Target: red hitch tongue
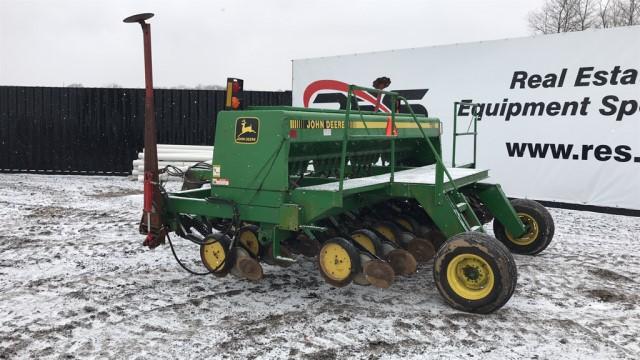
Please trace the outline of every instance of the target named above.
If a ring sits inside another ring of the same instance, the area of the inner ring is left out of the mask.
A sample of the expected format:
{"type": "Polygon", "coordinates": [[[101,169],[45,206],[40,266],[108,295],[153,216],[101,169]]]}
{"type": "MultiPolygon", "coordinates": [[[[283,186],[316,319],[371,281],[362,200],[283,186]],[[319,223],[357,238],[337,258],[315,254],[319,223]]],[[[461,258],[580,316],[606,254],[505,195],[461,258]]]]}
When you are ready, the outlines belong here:
{"type": "Polygon", "coordinates": [[[130,16],[124,19],[124,23],[140,23],[143,33],[145,77],[145,101],[144,132],[144,201],[142,218],[139,227],[140,233],[147,235],[142,245],[154,248],[165,242],[166,231],[163,225],[162,217],[164,206],[163,198],[158,188],[159,184],[156,130],[154,107],[154,100],[152,66],[150,25],[144,21],[154,16],[152,13],[143,13],[130,16]]]}

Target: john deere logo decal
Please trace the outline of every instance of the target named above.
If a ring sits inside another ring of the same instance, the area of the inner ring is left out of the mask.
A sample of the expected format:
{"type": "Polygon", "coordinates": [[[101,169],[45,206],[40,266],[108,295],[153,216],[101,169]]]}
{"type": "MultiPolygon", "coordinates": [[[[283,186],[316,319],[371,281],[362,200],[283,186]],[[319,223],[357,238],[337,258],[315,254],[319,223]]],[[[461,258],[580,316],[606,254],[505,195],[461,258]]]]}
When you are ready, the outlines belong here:
{"type": "Polygon", "coordinates": [[[236,118],[235,133],[235,142],[237,143],[252,144],[258,142],[259,126],[259,118],[236,118]]]}

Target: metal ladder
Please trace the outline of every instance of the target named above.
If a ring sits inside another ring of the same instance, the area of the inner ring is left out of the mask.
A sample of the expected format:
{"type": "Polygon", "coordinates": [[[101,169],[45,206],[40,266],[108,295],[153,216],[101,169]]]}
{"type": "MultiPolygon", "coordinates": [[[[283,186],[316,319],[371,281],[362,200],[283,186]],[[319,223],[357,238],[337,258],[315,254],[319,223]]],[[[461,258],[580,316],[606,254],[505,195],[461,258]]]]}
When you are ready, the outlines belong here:
{"type": "Polygon", "coordinates": [[[480,116],[476,110],[480,105],[476,103],[470,103],[454,102],[453,130],[452,162],[452,167],[472,168],[476,168],[477,150],[477,137],[478,133],[477,128],[477,122],[480,116]],[[470,136],[473,135],[473,162],[462,165],[456,166],[456,156],[457,138],[460,136],[470,136]],[[457,126],[458,118],[458,114],[459,106],[471,106],[472,115],[472,119],[466,131],[462,132],[458,132],[457,126]],[[471,127],[473,124],[473,131],[471,131],[471,127]]]}
{"type": "Polygon", "coordinates": [[[460,218],[461,222],[466,230],[467,231],[476,231],[485,232],[483,227],[480,221],[471,207],[469,203],[464,195],[457,191],[452,191],[447,193],[447,197],[456,208],[460,218]]]}

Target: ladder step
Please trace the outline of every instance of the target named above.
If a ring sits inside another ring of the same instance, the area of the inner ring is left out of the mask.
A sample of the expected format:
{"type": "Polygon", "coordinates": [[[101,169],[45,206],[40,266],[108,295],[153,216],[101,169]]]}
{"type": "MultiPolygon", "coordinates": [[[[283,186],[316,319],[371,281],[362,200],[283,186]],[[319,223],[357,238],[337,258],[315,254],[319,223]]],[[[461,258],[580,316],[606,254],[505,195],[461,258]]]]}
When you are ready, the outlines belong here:
{"type": "Polygon", "coordinates": [[[468,205],[464,202],[459,202],[461,203],[457,203],[456,206],[459,212],[464,212],[468,209],[468,205]]]}
{"type": "Polygon", "coordinates": [[[462,165],[457,165],[453,167],[460,168],[475,168],[475,163],[469,163],[462,165]]]}

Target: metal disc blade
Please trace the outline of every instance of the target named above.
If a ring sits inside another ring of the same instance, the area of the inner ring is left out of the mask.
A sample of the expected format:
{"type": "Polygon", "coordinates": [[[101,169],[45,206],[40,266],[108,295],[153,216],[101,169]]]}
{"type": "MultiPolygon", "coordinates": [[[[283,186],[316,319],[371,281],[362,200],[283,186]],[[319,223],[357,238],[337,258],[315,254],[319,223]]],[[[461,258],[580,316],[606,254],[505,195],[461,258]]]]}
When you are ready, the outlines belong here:
{"type": "Polygon", "coordinates": [[[263,278],[263,270],[261,265],[254,259],[250,257],[245,257],[239,259],[236,264],[238,272],[244,277],[249,280],[253,281],[257,281],[263,278]]]}
{"type": "Polygon", "coordinates": [[[403,276],[412,274],[416,272],[417,268],[417,263],[414,257],[410,253],[405,250],[400,249],[396,249],[389,252],[386,256],[388,261],[390,265],[393,269],[396,275],[403,276]]]}
{"type": "Polygon", "coordinates": [[[378,288],[386,288],[390,287],[393,282],[395,274],[393,268],[387,263],[381,260],[373,260],[366,263],[363,268],[363,272],[368,282],[372,285],[378,288]]]}
{"type": "Polygon", "coordinates": [[[407,246],[407,250],[412,254],[417,261],[421,262],[425,262],[430,260],[434,257],[435,253],[435,248],[433,244],[428,240],[421,238],[414,238],[409,242],[407,246]]]}

